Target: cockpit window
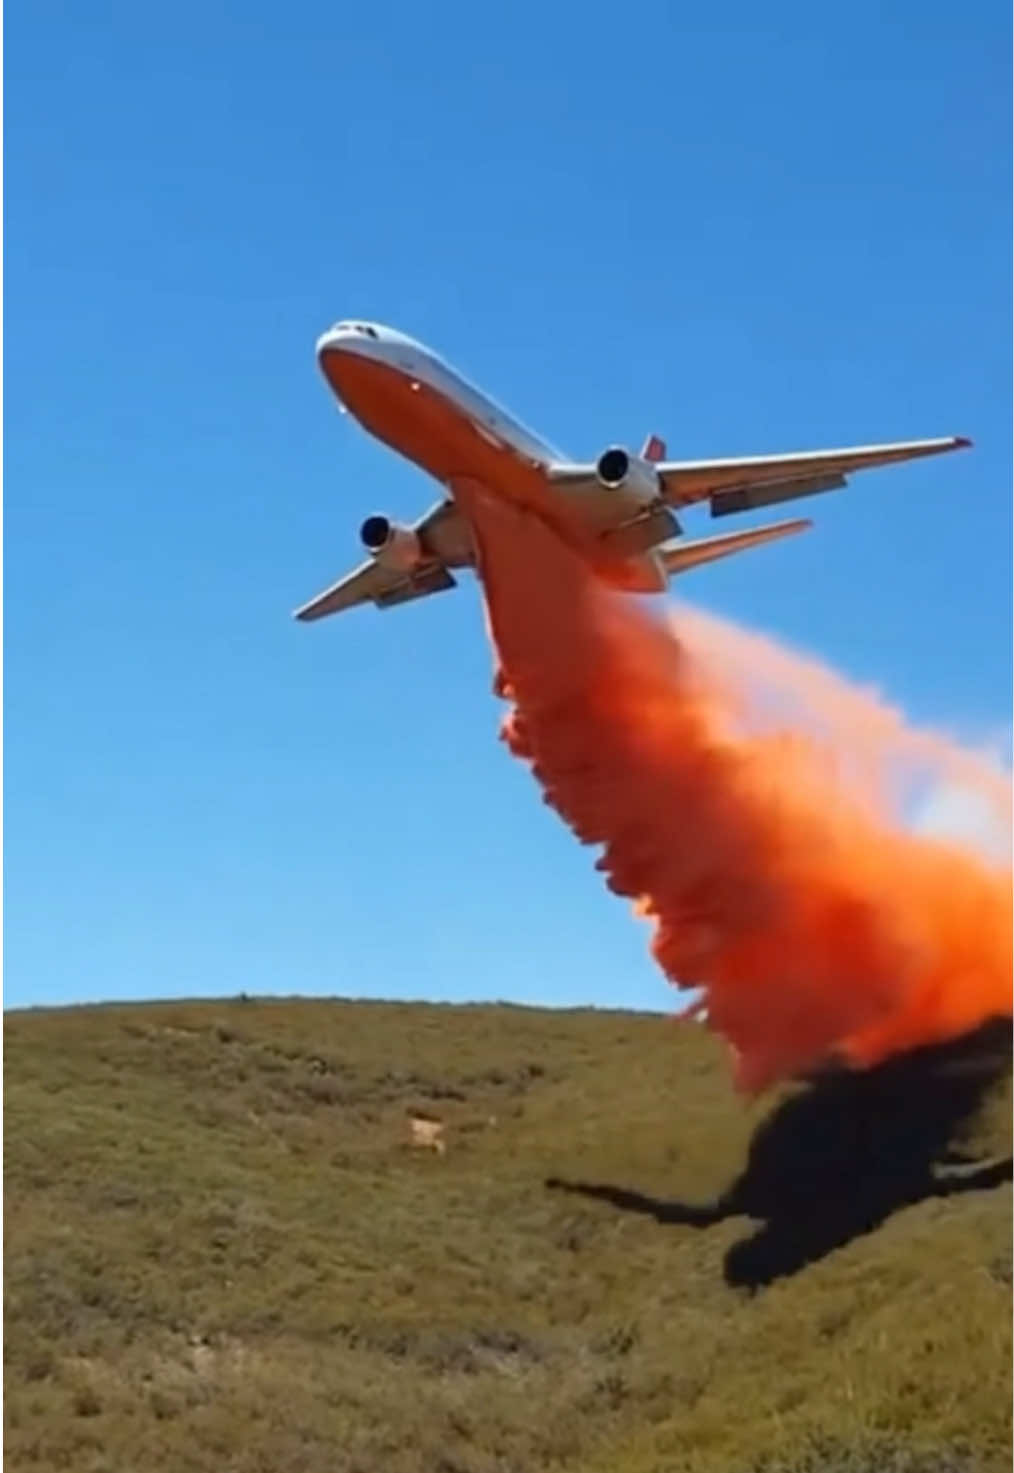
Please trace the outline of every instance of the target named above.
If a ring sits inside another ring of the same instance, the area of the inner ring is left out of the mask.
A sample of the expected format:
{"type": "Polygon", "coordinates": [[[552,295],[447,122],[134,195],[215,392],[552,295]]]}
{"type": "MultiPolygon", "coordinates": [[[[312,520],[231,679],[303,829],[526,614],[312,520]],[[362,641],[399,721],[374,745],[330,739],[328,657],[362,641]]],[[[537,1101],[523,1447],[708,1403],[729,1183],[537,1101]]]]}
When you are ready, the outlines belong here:
{"type": "Polygon", "coordinates": [[[377,339],[378,335],[375,329],[371,325],[347,321],[345,321],[335,324],[335,331],[352,331],[363,335],[373,339],[377,339]]]}

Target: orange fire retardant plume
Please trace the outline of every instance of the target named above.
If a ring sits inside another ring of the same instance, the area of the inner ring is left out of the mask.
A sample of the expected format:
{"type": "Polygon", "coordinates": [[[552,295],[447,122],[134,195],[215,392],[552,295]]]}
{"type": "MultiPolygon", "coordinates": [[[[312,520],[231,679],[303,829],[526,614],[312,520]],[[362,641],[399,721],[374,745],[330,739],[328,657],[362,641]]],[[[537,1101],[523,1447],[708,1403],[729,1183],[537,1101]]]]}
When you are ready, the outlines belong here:
{"type": "Polygon", "coordinates": [[[701,989],[710,1024],[732,1045],[737,1086],[751,1092],[832,1058],[861,1067],[907,1047],[959,1034],[989,1016],[1011,1013],[1012,911],[1009,859],[996,865],[961,843],[916,835],[890,807],[898,788],[918,772],[964,782],[1008,824],[1011,788],[1007,775],[942,740],[910,731],[896,714],[816,664],[704,615],[688,614],[670,629],[643,606],[603,588],[551,527],[534,514],[466,489],[461,494],[476,526],[490,631],[498,663],[497,687],[513,705],[503,731],[512,753],[528,761],[546,796],[583,843],[602,847],[598,865],[612,891],[629,899],[653,924],[652,954],[676,987],[701,989]]]}

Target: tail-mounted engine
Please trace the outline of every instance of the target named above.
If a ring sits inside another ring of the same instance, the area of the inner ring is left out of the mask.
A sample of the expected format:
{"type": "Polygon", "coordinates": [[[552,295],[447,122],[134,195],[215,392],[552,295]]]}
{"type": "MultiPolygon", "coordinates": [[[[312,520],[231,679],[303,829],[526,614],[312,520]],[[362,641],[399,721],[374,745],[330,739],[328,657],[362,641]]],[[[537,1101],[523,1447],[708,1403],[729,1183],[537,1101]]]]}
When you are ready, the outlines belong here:
{"type": "Polygon", "coordinates": [[[647,502],[655,501],[661,493],[661,482],[655,466],[649,461],[631,454],[622,447],[609,447],[599,458],[596,464],[596,477],[603,486],[616,490],[622,489],[633,494],[640,500],[647,502]]]}

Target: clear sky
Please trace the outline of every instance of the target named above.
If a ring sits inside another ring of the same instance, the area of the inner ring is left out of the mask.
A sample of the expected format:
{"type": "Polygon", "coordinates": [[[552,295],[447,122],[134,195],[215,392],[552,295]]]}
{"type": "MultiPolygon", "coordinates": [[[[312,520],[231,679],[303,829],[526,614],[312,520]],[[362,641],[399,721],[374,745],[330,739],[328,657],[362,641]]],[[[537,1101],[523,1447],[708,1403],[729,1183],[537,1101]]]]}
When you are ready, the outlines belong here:
{"type": "Polygon", "coordinates": [[[314,364],[314,338],[339,316],[375,317],[425,340],[550,440],[582,458],[655,430],[679,456],[758,453],[962,432],[976,450],[857,478],[846,492],[810,502],[819,530],[687,578],[684,595],[816,652],[926,721],[975,735],[1011,722],[1010,6],[885,0],[560,5],[241,3],[74,6],[39,0],[6,16],[6,934],[5,1005],[242,991],[502,999],[669,1008],[674,996],[647,959],[647,939],[494,736],[502,711],[489,692],[489,659],[475,586],[385,615],[366,610],[306,628],[289,611],[358,560],[357,524],[371,510],[408,517],[426,508],[436,488],[337,413],[314,364]]]}

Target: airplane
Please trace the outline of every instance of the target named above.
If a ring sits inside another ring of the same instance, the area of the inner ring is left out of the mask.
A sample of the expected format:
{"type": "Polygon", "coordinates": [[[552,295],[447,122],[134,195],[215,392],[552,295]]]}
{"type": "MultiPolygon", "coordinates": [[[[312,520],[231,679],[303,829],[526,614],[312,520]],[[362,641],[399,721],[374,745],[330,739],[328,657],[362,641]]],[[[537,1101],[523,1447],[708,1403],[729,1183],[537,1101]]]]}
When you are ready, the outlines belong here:
{"type": "Polygon", "coordinates": [[[521,424],[432,351],[402,333],[373,322],[341,321],[320,337],[316,346],[318,365],[337,400],[369,433],[426,471],[444,487],[444,497],[409,526],[375,513],[365,518],[359,533],[369,558],[293,613],[305,623],[369,602],[382,610],[455,587],[454,571],[476,567],[475,545],[464,503],[468,488],[523,504],[548,521],[608,585],[625,592],[656,594],[665,590],[671,577],[746,549],[801,532],[813,524],[807,519],[794,519],[722,535],[683,541],[678,511],[706,501],[714,518],[842,488],[850,473],[971,446],[967,437],[951,437],[822,451],[707,460],[667,460],[665,442],[651,434],[636,455],[618,444],[607,447],[594,462],[575,463],[521,424]]]}

